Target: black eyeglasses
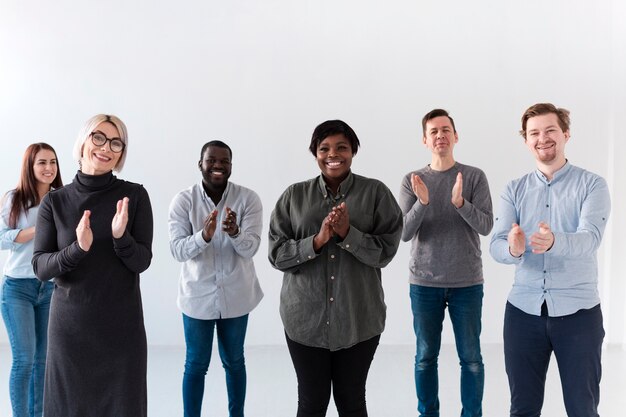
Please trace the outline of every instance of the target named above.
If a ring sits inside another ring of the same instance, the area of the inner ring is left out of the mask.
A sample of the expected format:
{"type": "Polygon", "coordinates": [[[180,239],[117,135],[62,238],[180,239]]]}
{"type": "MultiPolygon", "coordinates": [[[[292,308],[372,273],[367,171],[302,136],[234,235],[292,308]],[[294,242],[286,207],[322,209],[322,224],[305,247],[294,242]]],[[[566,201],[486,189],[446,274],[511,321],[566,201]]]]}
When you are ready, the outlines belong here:
{"type": "Polygon", "coordinates": [[[120,138],[113,138],[109,139],[102,133],[97,131],[90,134],[92,143],[97,146],[103,146],[107,142],[109,142],[109,146],[111,151],[115,153],[119,153],[123,151],[126,145],[124,143],[120,138]]]}

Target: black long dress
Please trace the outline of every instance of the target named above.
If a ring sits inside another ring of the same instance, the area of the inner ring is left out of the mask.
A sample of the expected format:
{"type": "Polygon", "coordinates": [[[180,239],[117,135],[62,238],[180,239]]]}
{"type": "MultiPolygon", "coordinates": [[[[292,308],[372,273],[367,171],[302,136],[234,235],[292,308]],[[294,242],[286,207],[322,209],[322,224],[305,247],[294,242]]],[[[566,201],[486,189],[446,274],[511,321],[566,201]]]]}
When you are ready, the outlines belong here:
{"type": "Polygon", "coordinates": [[[147,348],[139,281],[139,274],[149,267],[152,256],[153,220],[149,197],[143,186],[117,179],[112,173],[96,176],[78,173],[71,184],[48,193],[41,202],[36,227],[33,264],[37,277],[43,281],[55,277],[55,285],[50,311],[48,348],[44,395],[44,416],[49,417],[140,417],[147,415],[146,371],[147,348]],[[111,225],[117,201],[129,196],[129,217],[126,231],[120,239],[113,239],[111,225]],[[76,240],[76,227],[86,209],[91,210],[90,224],[95,239],[88,253],[81,250],[76,240]]]}

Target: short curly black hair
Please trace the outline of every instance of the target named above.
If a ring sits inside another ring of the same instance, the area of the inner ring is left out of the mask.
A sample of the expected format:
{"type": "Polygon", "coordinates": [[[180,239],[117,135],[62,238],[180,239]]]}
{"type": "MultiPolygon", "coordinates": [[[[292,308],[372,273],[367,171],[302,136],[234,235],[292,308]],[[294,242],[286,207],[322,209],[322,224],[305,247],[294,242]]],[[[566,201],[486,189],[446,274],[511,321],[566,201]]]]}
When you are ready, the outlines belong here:
{"type": "Polygon", "coordinates": [[[340,120],[329,120],[322,123],[315,128],[312,136],[309,148],[310,152],[315,156],[317,156],[317,149],[322,141],[329,136],[341,134],[351,143],[352,156],[356,154],[360,145],[360,142],[354,130],[346,123],[340,120]]]}
{"type": "Polygon", "coordinates": [[[208,147],[218,147],[220,148],[227,149],[229,153],[231,159],[232,161],[232,151],[230,147],[225,143],[219,140],[214,140],[208,142],[204,144],[201,150],[200,159],[202,161],[205,152],[208,147]]]}

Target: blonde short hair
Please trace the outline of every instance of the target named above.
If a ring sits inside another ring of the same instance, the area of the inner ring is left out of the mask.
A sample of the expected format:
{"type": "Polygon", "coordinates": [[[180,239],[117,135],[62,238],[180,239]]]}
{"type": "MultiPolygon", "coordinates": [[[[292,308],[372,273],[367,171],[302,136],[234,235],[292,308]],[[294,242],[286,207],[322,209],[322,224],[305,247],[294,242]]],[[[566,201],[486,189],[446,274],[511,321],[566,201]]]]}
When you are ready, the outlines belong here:
{"type": "Polygon", "coordinates": [[[104,122],[112,123],[117,129],[119,133],[119,137],[125,145],[124,149],[114,169],[115,172],[121,172],[124,166],[125,161],[128,148],[128,138],[127,129],[124,123],[117,117],[113,115],[99,114],[88,119],[80,131],[75,142],[73,149],[73,158],[80,164],[82,156],[83,145],[97,126],[104,122]]]}

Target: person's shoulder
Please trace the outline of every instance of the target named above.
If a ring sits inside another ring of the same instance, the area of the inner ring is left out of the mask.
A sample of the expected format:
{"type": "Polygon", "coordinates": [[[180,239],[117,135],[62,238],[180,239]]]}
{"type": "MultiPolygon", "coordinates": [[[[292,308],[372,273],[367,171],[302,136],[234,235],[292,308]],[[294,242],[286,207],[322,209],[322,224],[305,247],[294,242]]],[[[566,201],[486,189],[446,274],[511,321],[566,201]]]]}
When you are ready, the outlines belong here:
{"type": "Polygon", "coordinates": [[[119,179],[116,180],[119,187],[123,189],[126,193],[131,194],[148,195],[148,191],[143,184],[117,178],[119,179]]]}
{"type": "Polygon", "coordinates": [[[242,198],[244,201],[248,201],[253,200],[260,202],[260,197],[258,193],[252,189],[248,187],[235,183],[229,181],[229,184],[232,190],[228,193],[234,193],[238,198],[242,198]]]}
{"type": "Polygon", "coordinates": [[[75,187],[74,182],[67,184],[50,190],[44,197],[49,196],[50,199],[54,196],[60,196],[64,195],[71,194],[75,187]]]}
{"type": "Polygon", "coordinates": [[[460,172],[467,173],[482,175],[485,175],[484,171],[480,168],[475,166],[465,164],[457,162],[457,166],[460,172]]]}
{"type": "Polygon", "coordinates": [[[389,191],[389,189],[386,184],[382,181],[378,179],[370,177],[366,177],[358,174],[353,173],[354,183],[360,187],[367,187],[370,189],[378,189],[382,190],[389,191]]]}
{"type": "Polygon", "coordinates": [[[319,177],[320,176],[301,181],[294,183],[288,186],[285,192],[295,192],[307,190],[318,185],[319,177]]]}
{"type": "Polygon", "coordinates": [[[526,189],[528,186],[536,181],[535,177],[537,176],[537,173],[534,171],[525,174],[520,177],[509,180],[506,185],[505,189],[510,190],[515,192],[526,189]]]}
{"type": "Polygon", "coordinates": [[[244,194],[248,194],[257,195],[257,193],[252,189],[248,187],[229,181],[229,184],[232,190],[237,193],[244,194]]]}
{"type": "Polygon", "coordinates": [[[578,176],[580,176],[587,179],[594,180],[604,180],[604,178],[598,174],[595,173],[578,166],[570,164],[571,168],[571,172],[578,176]]]}
{"type": "Polygon", "coordinates": [[[412,175],[416,175],[421,176],[425,174],[429,169],[428,165],[423,167],[416,170],[413,170],[407,173],[403,176],[403,180],[405,181],[409,181],[410,182],[412,175]]]}
{"type": "Polygon", "coordinates": [[[187,187],[177,192],[172,199],[172,203],[175,202],[184,200],[187,201],[191,201],[195,198],[199,198],[200,194],[203,190],[200,184],[194,184],[187,187]]]}
{"type": "Polygon", "coordinates": [[[0,206],[10,205],[13,199],[16,189],[12,189],[8,191],[0,198],[0,206]]]}
{"type": "Polygon", "coordinates": [[[604,188],[608,188],[608,185],[605,179],[600,175],[577,166],[571,165],[570,172],[571,175],[574,180],[575,181],[582,184],[586,187],[593,189],[597,189],[597,187],[604,188]]]}

